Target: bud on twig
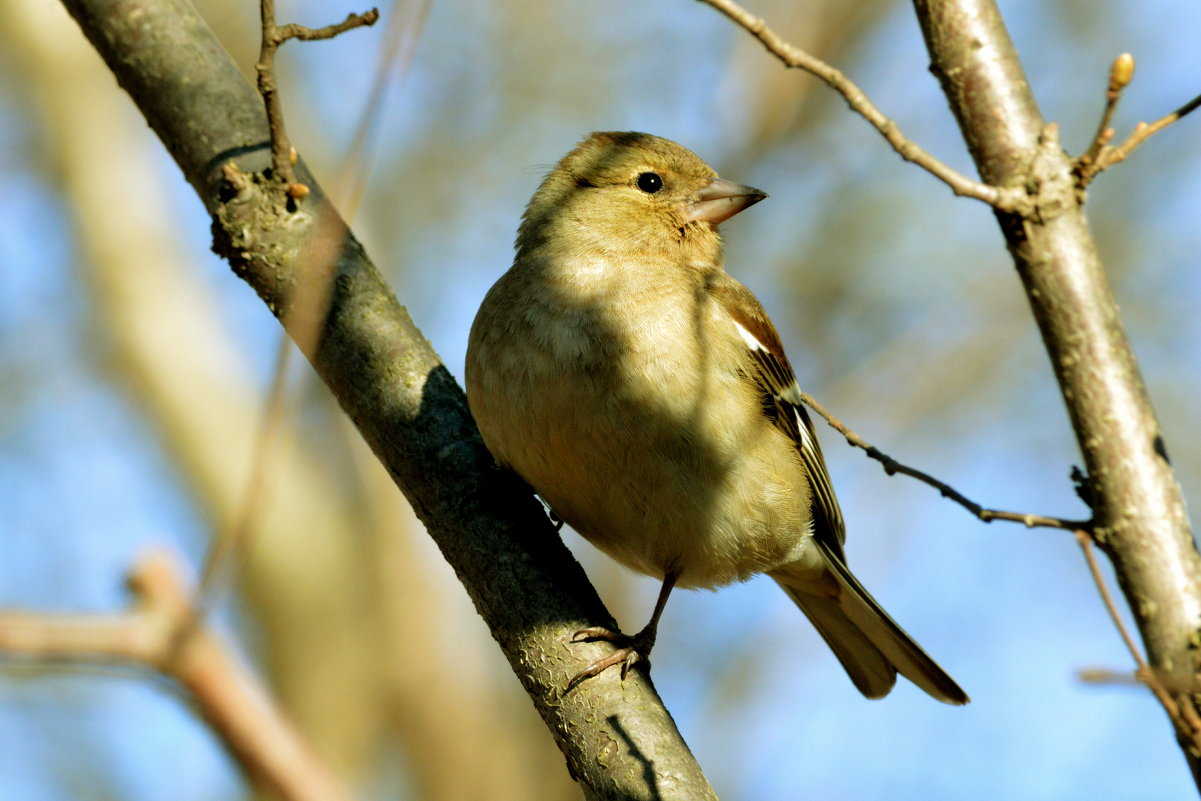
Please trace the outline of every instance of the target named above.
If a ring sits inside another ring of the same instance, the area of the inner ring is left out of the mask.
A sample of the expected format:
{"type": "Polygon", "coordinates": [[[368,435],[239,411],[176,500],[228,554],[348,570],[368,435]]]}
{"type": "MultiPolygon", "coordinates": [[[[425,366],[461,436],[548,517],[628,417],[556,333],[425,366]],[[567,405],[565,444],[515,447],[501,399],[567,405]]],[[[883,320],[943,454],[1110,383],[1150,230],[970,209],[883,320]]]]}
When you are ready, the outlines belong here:
{"type": "Polygon", "coordinates": [[[1111,66],[1109,78],[1109,92],[1118,92],[1125,88],[1132,80],[1135,68],[1135,61],[1131,53],[1123,53],[1114,60],[1111,66]]]}

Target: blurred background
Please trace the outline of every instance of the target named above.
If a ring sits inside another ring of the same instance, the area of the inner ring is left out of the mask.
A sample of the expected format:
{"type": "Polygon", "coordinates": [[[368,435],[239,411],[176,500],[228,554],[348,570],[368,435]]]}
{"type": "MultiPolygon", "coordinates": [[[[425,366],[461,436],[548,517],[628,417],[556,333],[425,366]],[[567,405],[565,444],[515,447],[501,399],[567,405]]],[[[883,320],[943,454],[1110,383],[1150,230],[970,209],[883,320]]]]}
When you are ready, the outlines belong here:
{"type": "MultiPolygon", "coordinates": [[[[815,78],[783,69],[743,32],[698,3],[397,1],[376,28],[282,49],[279,68],[291,135],[425,334],[459,377],[471,318],[486,289],[509,266],[519,213],[545,171],[587,131],[637,129],[672,138],[695,150],[725,177],[764,188],[772,198],[725,226],[728,269],[759,295],[779,328],[804,388],[872,443],[992,507],[1073,517],[1086,516],[1067,476],[1079,457],[1049,366],[991,213],[902,161],[815,78]],[[399,49],[386,93],[372,101],[371,79],[392,40],[399,49]],[[365,114],[376,114],[360,157],[351,140],[365,114]]],[[[147,547],[168,546],[198,572],[212,534],[229,525],[243,493],[281,332],[265,307],[212,253],[205,212],[125,94],[59,6],[47,0],[0,0],[0,608],[100,612],[124,609],[123,575],[147,547]]],[[[1196,793],[1162,710],[1139,688],[1082,684],[1079,669],[1133,669],[1070,534],[979,522],[917,482],[891,477],[819,422],[829,467],[848,519],[848,560],[865,584],[974,698],[966,709],[936,704],[903,680],[885,701],[862,700],[807,622],[770,580],[672,597],[656,645],[654,681],[720,796],[744,799],[1169,799],[1196,793]]],[[[272,457],[265,515],[214,619],[272,686],[289,713],[362,799],[579,799],[562,759],[450,570],[307,365],[294,356],[281,441],[272,457]]],[[[0,659],[0,799],[230,800],[253,792],[178,690],[142,670],[52,666],[0,659]]],[[[1201,120],[1188,119],[1162,133],[1091,187],[1089,213],[1188,498],[1201,490],[1195,399],[1200,392],[1201,120]]],[[[1183,0],[1014,0],[1001,4],[1042,109],[1074,154],[1088,146],[1103,105],[1108,64],[1121,51],[1134,53],[1138,72],[1115,118],[1119,137],[1201,92],[1200,6],[1183,0]]],[[[878,0],[757,0],[751,7],[787,38],[844,69],[915,140],[960,170],[976,175],[933,76],[909,5],[878,0]]],[[[658,583],[623,571],[567,530],[564,536],[624,628],[637,630],[649,614],[658,583]]],[[[257,57],[257,4],[204,0],[198,7],[246,71],[257,57]]],[[[362,6],[306,0],[281,6],[280,20],[323,26],[362,6]]]]}

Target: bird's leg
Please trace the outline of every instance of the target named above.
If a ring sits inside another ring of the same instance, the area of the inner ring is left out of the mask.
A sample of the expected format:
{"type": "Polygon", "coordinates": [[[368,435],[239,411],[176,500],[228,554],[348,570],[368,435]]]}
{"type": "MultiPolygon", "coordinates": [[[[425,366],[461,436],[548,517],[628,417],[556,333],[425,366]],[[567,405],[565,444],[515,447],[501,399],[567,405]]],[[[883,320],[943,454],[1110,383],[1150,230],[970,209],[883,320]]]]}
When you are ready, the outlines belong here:
{"type": "Polygon", "coordinates": [[[602,640],[611,642],[618,646],[614,652],[595,661],[572,678],[567,687],[568,692],[583,681],[599,674],[610,667],[620,664],[623,681],[630,667],[640,660],[649,663],[649,655],[656,640],[658,623],[670,594],[679,576],[679,570],[673,570],[666,574],[650,620],[643,629],[632,637],[603,627],[592,627],[576,631],[571,642],[580,642],[602,640]]]}

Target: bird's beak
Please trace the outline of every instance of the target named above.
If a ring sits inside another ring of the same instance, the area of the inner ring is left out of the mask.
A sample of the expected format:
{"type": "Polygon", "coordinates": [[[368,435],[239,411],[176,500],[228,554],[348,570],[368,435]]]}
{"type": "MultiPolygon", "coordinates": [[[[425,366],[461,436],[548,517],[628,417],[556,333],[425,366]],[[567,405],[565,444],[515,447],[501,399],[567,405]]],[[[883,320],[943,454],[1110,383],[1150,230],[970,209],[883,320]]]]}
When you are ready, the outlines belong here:
{"type": "Polygon", "coordinates": [[[687,207],[687,221],[704,221],[715,225],[722,222],[767,197],[767,194],[758,189],[715,177],[698,192],[694,199],[687,207]]]}

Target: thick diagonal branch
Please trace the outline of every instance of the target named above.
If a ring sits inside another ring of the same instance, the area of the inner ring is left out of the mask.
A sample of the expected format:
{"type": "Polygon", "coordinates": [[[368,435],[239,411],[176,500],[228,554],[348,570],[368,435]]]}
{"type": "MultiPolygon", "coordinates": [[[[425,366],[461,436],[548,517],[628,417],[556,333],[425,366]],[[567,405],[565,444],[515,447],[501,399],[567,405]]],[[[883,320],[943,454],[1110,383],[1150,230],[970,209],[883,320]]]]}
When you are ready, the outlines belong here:
{"type": "Polygon", "coordinates": [[[714,795],[650,683],[640,672],[620,684],[603,676],[565,696],[560,693],[572,676],[609,646],[568,644],[571,632],[592,625],[614,625],[580,568],[559,540],[529,491],[496,470],[468,414],[462,391],[400,305],[301,162],[296,177],[314,190],[296,214],[285,213],[276,183],[255,181],[253,172],[269,166],[268,135],[260,100],[191,6],[181,0],[64,0],[66,6],[141,110],[217,222],[217,246],[274,311],[397,482],[460,579],[567,758],[568,766],[591,799],[708,799],[714,795]]]}

